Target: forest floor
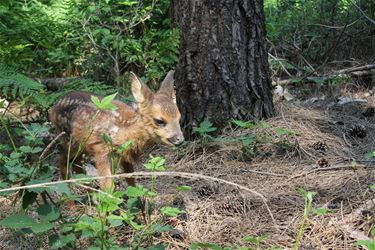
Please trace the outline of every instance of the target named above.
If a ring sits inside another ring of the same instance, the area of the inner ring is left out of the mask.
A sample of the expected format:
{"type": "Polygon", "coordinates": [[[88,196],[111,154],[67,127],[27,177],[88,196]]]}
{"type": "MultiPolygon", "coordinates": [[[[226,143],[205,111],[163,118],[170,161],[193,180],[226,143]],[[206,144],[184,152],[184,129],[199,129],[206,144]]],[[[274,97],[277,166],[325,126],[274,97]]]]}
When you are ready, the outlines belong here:
{"type": "MultiPolygon", "coordinates": [[[[250,192],[228,184],[202,179],[187,179],[178,177],[157,177],[158,202],[171,204],[184,209],[187,213],[171,222],[178,229],[172,233],[165,233],[155,241],[167,243],[170,249],[187,249],[192,242],[205,242],[216,243],[223,246],[244,246],[244,236],[267,236],[260,246],[260,250],[278,246],[282,249],[293,249],[303,221],[305,202],[298,189],[317,193],[313,198],[313,208],[323,208],[329,210],[329,214],[321,215],[311,213],[305,226],[299,249],[355,249],[355,241],[362,239],[370,239],[370,231],[375,222],[375,192],[368,187],[375,183],[375,158],[368,153],[375,151],[375,89],[351,85],[330,90],[310,87],[309,93],[302,92],[300,87],[290,91],[296,98],[289,102],[275,98],[276,116],[251,128],[227,128],[222,139],[209,143],[198,141],[189,143],[183,148],[173,151],[165,147],[154,147],[149,153],[166,157],[169,170],[200,174],[225,180],[238,184],[254,191],[250,192]],[[256,139],[248,145],[225,138],[251,137],[255,135],[256,139]],[[192,187],[191,191],[176,194],[176,185],[188,185],[192,187]]],[[[0,242],[12,242],[19,245],[9,248],[0,243],[0,249],[21,249],[21,241],[8,230],[0,229],[0,242]]],[[[0,215],[13,210],[8,199],[0,199],[0,215]]],[[[132,236],[123,232],[115,232],[125,239],[132,236]]],[[[140,179],[139,183],[147,184],[147,179],[140,179]]]]}

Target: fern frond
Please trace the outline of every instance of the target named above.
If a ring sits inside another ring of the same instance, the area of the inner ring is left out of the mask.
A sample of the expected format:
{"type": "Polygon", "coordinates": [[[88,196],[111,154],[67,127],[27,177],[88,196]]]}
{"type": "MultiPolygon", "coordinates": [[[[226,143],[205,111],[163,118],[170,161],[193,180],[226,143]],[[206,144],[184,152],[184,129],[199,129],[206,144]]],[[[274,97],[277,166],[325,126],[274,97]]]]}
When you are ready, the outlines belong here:
{"type": "Polygon", "coordinates": [[[0,95],[10,99],[15,99],[18,97],[22,98],[36,94],[37,94],[45,87],[42,84],[29,78],[26,76],[9,67],[4,65],[0,65],[0,95]]]}

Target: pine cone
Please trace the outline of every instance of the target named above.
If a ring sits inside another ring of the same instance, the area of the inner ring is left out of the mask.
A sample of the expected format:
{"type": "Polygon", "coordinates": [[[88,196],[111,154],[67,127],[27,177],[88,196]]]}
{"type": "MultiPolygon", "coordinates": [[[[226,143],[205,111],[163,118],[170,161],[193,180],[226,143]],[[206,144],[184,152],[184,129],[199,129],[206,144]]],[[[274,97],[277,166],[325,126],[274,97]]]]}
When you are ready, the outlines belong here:
{"type": "Polygon", "coordinates": [[[327,167],[329,166],[329,162],[324,158],[319,158],[321,159],[317,160],[316,164],[320,167],[327,167]]]}
{"type": "Polygon", "coordinates": [[[366,132],[366,128],[362,125],[354,125],[348,132],[350,136],[362,138],[366,137],[367,133],[366,132]]]}
{"type": "Polygon", "coordinates": [[[368,117],[374,117],[375,115],[375,108],[373,107],[368,107],[362,114],[363,116],[368,117]]]}
{"type": "Polygon", "coordinates": [[[325,152],[327,150],[327,146],[325,142],[317,141],[319,142],[315,142],[312,146],[314,150],[315,148],[315,150],[325,152]]]}

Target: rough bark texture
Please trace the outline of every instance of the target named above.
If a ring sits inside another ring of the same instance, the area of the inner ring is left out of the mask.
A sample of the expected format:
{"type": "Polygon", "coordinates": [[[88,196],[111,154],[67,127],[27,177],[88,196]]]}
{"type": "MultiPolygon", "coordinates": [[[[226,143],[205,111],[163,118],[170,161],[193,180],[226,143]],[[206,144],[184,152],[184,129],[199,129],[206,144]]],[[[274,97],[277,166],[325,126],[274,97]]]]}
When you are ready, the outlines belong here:
{"type": "Polygon", "coordinates": [[[273,109],[271,87],[265,43],[265,22],[262,0],[172,0],[174,21],[178,23],[181,29],[181,42],[179,64],[176,70],[175,78],[177,93],[177,101],[182,114],[182,121],[187,133],[191,133],[191,128],[198,125],[206,118],[213,122],[217,127],[223,127],[232,119],[239,119],[243,120],[267,118],[273,115],[273,109]]]}

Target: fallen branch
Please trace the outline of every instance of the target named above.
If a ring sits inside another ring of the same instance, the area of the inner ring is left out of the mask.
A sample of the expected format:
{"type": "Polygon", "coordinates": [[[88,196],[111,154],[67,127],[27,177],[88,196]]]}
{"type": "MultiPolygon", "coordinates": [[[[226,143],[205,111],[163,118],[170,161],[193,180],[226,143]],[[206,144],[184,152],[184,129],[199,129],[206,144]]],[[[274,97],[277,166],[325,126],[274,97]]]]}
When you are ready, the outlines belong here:
{"type": "Polygon", "coordinates": [[[67,183],[73,183],[104,179],[105,178],[112,178],[116,179],[134,177],[154,177],[161,176],[178,177],[192,179],[201,179],[209,181],[223,183],[232,186],[236,187],[245,191],[253,194],[257,196],[261,199],[265,206],[274,224],[276,229],[278,229],[276,221],[267,203],[267,199],[260,193],[239,184],[222,179],[204,175],[191,173],[170,171],[168,172],[138,172],[112,175],[108,176],[102,176],[88,177],[76,179],[71,179],[60,181],[51,182],[35,184],[23,186],[0,189],[0,193],[5,192],[17,191],[22,190],[36,188],[53,186],[58,184],[67,183]]]}
{"type": "Polygon", "coordinates": [[[367,65],[359,66],[347,68],[332,72],[332,73],[324,75],[318,76],[310,76],[305,78],[297,79],[299,78],[288,79],[277,81],[275,81],[271,84],[275,85],[273,86],[280,85],[282,86],[294,83],[297,81],[310,82],[314,82],[318,80],[321,81],[327,81],[333,79],[338,76],[341,75],[354,76],[358,77],[361,76],[365,76],[375,74],[375,64],[369,64],[367,65]]]}

